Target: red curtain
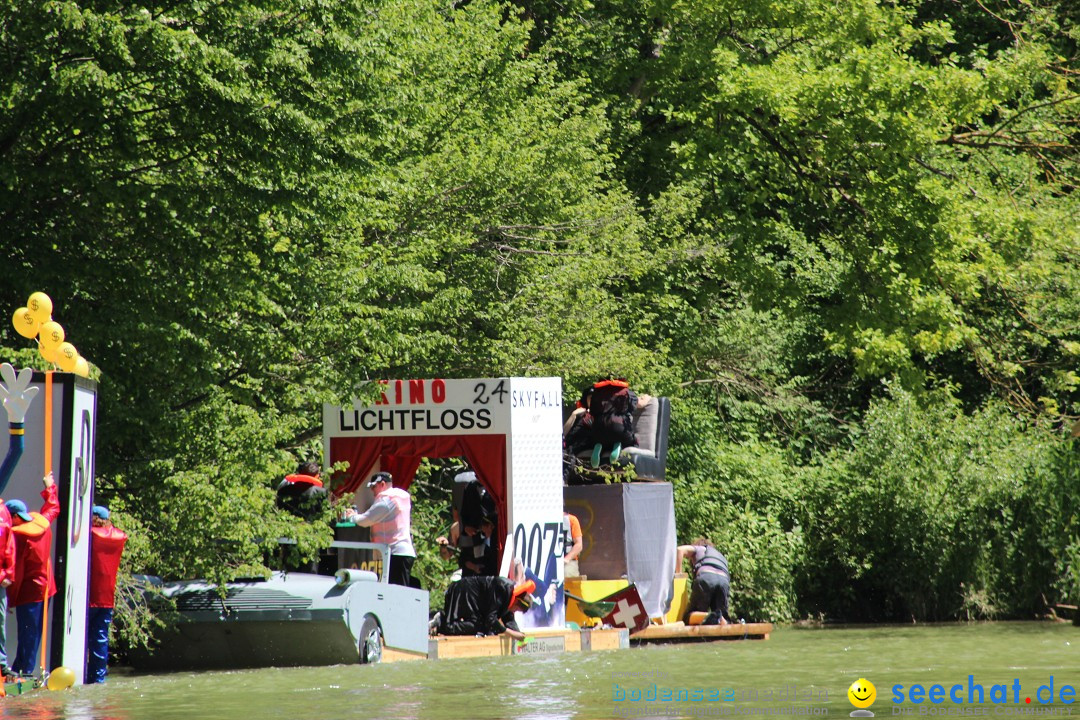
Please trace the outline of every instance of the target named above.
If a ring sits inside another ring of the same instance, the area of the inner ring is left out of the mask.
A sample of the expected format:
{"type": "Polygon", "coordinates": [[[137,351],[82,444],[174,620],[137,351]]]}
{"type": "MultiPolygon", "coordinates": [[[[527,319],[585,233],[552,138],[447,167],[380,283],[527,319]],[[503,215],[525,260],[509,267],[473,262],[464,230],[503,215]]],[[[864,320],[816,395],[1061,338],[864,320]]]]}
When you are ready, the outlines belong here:
{"type": "Polygon", "coordinates": [[[495,500],[499,514],[497,539],[501,550],[507,531],[506,484],[506,436],[498,434],[482,435],[373,437],[334,437],[330,439],[330,456],[328,464],[344,461],[349,462],[349,468],[341,477],[345,480],[333,490],[338,495],[355,492],[369,476],[377,460],[381,460],[381,469],[392,474],[395,486],[406,490],[411,483],[422,458],[464,457],[475,472],[478,479],[495,500]]]}

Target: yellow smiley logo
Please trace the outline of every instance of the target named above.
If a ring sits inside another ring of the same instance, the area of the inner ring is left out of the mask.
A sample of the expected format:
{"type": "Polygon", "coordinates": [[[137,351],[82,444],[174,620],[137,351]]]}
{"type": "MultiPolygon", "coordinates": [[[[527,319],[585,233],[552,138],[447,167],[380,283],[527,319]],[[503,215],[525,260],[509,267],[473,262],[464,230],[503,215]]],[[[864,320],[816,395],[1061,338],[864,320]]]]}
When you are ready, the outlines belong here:
{"type": "Polygon", "coordinates": [[[864,709],[872,705],[876,698],[876,689],[874,685],[864,678],[860,678],[852,683],[848,690],[848,697],[851,704],[857,708],[864,709]]]}

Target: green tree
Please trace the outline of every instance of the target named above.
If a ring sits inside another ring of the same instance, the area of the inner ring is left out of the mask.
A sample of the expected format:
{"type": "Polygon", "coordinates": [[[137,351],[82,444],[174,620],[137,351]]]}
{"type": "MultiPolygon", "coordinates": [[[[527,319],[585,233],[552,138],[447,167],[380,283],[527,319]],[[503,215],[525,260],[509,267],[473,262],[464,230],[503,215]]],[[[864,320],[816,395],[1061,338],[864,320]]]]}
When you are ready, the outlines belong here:
{"type": "MultiPolygon", "coordinates": [[[[347,401],[387,377],[553,374],[575,388],[609,372],[629,377],[640,389],[674,396],[671,467],[681,534],[706,534],[731,549],[737,608],[779,619],[806,612],[863,617],[949,617],[1031,613],[1045,588],[1064,597],[1075,590],[1074,469],[1051,430],[1080,413],[1077,185],[1077,11],[1070,3],[828,2],[817,0],[436,3],[426,0],[255,0],[118,5],[105,0],[7,3],[0,31],[0,236],[6,240],[0,296],[13,311],[33,289],[52,293],[57,315],[102,382],[98,479],[103,498],[147,540],[133,555],[142,570],[217,579],[261,572],[278,536],[293,535],[308,556],[329,539],[328,525],[299,525],[274,509],[272,487],[298,460],[317,457],[321,403],[347,401]],[[871,534],[853,516],[864,500],[902,509],[902,533],[874,514],[871,534]],[[928,515],[925,486],[944,498],[939,516],[928,515]]],[[[44,365],[10,329],[0,342],[0,359],[44,365]]],[[[437,516],[420,512],[423,528],[437,527],[437,516]]]]}
{"type": "MultiPolygon", "coordinates": [[[[619,304],[594,278],[633,277],[648,260],[638,249],[639,223],[632,199],[611,181],[603,113],[580,100],[578,84],[559,80],[544,61],[524,53],[529,26],[506,17],[499,3],[475,3],[457,10],[417,0],[374,3],[304,2],[183,3],[119,9],[112,2],[16,4],[2,29],[4,110],[0,111],[0,234],[13,240],[2,293],[13,308],[33,289],[51,291],[73,343],[100,369],[102,401],[98,473],[103,491],[156,538],[144,569],[172,576],[205,575],[219,580],[260,571],[277,537],[293,535],[308,555],[329,538],[329,527],[300,526],[273,510],[273,486],[298,458],[316,454],[322,402],[347,400],[379,377],[544,372],[572,363],[589,372],[580,349],[606,345],[637,367],[649,356],[609,322],[619,304]]],[[[29,355],[17,339],[4,355],[26,362],[29,355]]]]}

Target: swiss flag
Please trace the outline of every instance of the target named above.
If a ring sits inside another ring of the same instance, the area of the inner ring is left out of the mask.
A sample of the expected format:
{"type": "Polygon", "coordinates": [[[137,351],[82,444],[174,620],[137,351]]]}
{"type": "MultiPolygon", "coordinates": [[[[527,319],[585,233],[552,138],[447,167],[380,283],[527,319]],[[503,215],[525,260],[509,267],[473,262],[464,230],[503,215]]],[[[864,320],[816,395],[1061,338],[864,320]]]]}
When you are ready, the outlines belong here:
{"type": "Polygon", "coordinates": [[[634,583],[629,586],[603,598],[600,602],[614,602],[615,606],[611,612],[602,619],[602,623],[607,626],[628,628],[632,634],[649,627],[650,619],[634,583]]]}

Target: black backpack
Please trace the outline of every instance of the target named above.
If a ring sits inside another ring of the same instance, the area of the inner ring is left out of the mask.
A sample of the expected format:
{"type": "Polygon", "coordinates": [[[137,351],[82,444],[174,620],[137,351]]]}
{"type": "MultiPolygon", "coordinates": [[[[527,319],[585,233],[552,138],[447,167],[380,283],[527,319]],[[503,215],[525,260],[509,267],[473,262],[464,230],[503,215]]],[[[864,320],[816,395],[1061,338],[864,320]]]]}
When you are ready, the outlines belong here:
{"type": "Polygon", "coordinates": [[[605,380],[595,384],[590,406],[590,413],[593,418],[592,434],[595,440],[608,447],[620,442],[623,446],[633,446],[637,444],[633,429],[633,412],[637,402],[636,395],[623,380],[605,380]]]}

